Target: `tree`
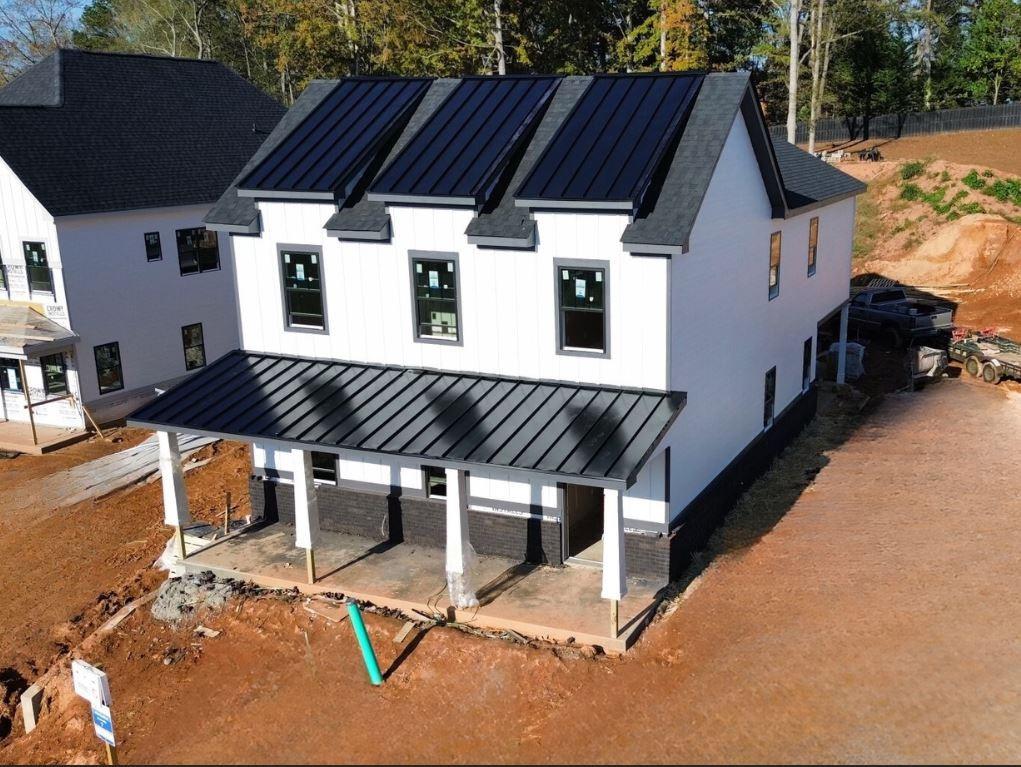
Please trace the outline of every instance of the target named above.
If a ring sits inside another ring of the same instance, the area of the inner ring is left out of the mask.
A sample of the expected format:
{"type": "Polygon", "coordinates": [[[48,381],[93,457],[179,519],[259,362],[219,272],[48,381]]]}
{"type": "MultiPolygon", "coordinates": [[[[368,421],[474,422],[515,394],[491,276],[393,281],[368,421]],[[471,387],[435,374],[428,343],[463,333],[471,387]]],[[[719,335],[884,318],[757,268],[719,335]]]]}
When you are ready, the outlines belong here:
{"type": "Polygon", "coordinates": [[[991,98],[993,105],[998,104],[1003,85],[1021,77],[1021,4],[1016,0],[984,0],[977,7],[968,38],[963,51],[962,62],[965,68],[977,78],[973,82],[972,91],[977,98],[985,99],[991,98]]]}
{"type": "Polygon", "coordinates": [[[77,0],[0,0],[0,85],[15,77],[24,68],[33,64],[59,48],[70,44],[75,16],[80,6],[77,0]]]}

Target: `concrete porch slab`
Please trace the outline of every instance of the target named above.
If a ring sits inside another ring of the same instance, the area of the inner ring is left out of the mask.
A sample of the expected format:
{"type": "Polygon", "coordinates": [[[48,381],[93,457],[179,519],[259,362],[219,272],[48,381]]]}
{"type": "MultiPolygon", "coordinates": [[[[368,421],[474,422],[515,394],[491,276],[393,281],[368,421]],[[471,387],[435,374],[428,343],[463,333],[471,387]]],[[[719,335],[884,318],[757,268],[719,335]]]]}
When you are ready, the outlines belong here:
{"type": "Polygon", "coordinates": [[[620,635],[610,638],[610,603],[600,597],[601,571],[592,568],[535,566],[495,556],[480,556],[472,575],[480,602],[479,609],[455,610],[447,599],[443,550],[408,543],[388,544],[340,533],[323,531],[320,546],[316,549],[317,583],[306,584],[305,553],[294,545],[294,528],[277,523],[259,527],[224,538],[188,556],[182,564],[187,572],[211,571],[218,576],[246,580],[266,588],[295,589],[308,594],[334,592],[390,609],[413,611],[489,630],[510,630],[527,637],[561,643],[573,638],[577,643],[598,645],[611,652],[623,652],[634,642],[651,617],[658,599],[658,589],[638,579],[629,580],[629,593],[620,604],[620,635]]]}
{"type": "Polygon", "coordinates": [[[70,444],[89,438],[90,432],[83,430],[65,429],[41,425],[36,425],[37,444],[33,443],[32,429],[28,422],[5,421],[0,423],[0,451],[23,453],[37,455],[50,452],[70,444]]]}

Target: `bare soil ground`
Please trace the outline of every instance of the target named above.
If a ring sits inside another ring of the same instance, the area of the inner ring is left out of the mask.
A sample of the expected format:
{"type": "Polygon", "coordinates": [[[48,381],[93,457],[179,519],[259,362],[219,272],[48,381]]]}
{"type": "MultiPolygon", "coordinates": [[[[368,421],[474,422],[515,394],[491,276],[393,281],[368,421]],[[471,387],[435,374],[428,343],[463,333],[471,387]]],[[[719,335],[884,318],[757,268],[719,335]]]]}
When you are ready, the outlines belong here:
{"type": "MultiPolygon", "coordinates": [[[[350,627],[310,616],[298,601],[248,597],[198,619],[223,634],[211,640],[155,622],[144,609],[132,615],[89,654],[109,672],[125,762],[440,761],[1015,761],[1020,753],[1021,603],[1016,593],[1016,563],[1021,555],[1021,481],[1013,450],[961,451],[961,444],[1015,444],[1021,423],[1021,397],[997,388],[957,379],[912,394],[889,396],[868,418],[858,413],[859,399],[837,400],[747,496],[712,542],[711,553],[693,566],[683,593],[625,659],[586,659],[576,652],[554,652],[435,628],[394,645],[401,622],[370,614],[366,619],[388,681],[377,690],[366,681],[350,627]],[[967,413],[950,439],[943,433],[948,413],[967,413]]],[[[66,683],[51,690],[51,708],[36,733],[9,739],[0,762],[94,761],[100,753],[84,707],[66,683]]],[[[216,461],[191,477],[218,471],[216,461]]]]}
{"type": "Polygon", "coordinates": [[[995,168],[1007,173],[1021,176],[1021,128],[981,131],[971,131],[923,136],[915,136],[898,139],[875,139],[852,142],[838,142],[819,146],[819,150],[836,148],[851,152],[877,146],[885,160],[900,161],[933,157],[949,160],[961,164],[995,168]]]}

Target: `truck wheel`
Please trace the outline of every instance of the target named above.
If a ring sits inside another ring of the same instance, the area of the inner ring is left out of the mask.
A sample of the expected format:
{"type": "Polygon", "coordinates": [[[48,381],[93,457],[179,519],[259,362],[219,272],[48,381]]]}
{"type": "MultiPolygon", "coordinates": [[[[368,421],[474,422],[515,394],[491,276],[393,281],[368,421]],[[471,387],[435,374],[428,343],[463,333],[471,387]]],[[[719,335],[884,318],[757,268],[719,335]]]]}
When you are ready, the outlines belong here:
{"type": "Polygon", "coordinates": [[[890,326],[883,329],[883,338],[892,348],[901,348],[903,345],[903,340],[900,331],[895,326],[890,326]]]}
{"type": "Polygon", "coordinates": [[[1000,367],[991,362],[986,362],[982,369],[982,377],[985,382],[991,384],[998,384],[1002,377],[1002,373],[1000,367]]]}
{"type": "Polygon", "coordinates": [[[979,376],[982,368],[982,364],[978,357],[973,355],[968,357],[965,362],[965,370],[973,377],[979,376]]]}

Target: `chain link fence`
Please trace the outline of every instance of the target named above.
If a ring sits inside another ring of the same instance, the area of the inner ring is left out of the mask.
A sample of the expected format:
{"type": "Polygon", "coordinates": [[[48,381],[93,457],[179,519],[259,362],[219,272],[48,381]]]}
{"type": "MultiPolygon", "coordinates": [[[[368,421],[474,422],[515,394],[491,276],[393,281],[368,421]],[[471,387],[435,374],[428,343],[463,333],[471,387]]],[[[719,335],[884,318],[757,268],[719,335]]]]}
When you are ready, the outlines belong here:
{"type": "MultiPolygon", "coordinates": [[[[1009,103],[993,106],[981,106],[899,114],[888,114],[872,116],[867,123],[862,116],[822,118],[816,122],[816,142],[846,142],[870,139],[891,139],[905,136],[1014,127],[1021,127],[1021,103],[1009,103]]],[[[806,123],[798,123],[796,133],[796,143],[803,144],[808,142],[808,127],[806,123]]],[[[786,139],[786,125],[772,125],[769,131],[774,138],[786,139]]]]}

